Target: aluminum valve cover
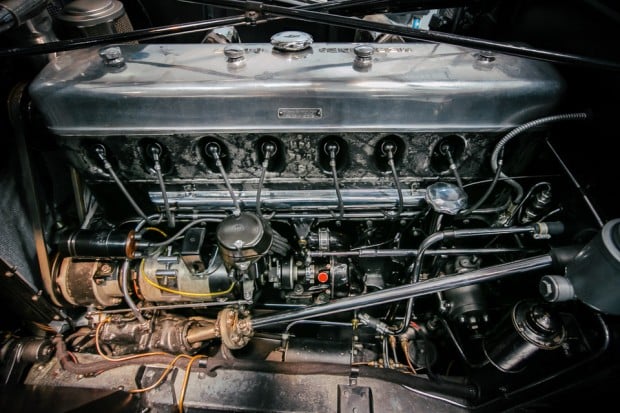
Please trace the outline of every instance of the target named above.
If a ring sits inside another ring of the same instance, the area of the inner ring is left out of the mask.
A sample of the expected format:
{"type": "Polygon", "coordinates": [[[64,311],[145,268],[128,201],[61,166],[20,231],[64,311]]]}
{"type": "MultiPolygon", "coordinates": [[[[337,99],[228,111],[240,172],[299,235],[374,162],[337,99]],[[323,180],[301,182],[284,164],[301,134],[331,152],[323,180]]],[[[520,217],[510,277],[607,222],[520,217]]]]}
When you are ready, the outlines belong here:
{"type": "Polygon", "coordinates": [[[371,56],[360,59],[354,51],[356,44],[315,44],[301,52],[279,52],[270,44],[243,44],[243,57],[228,58],[224,53],[225,45],[213,44],[187,45],[121,45],[124,67],[105,66],[99,48],[61,53],[45,68],[31,86],[31,94],[51,130],[58,135],[124,135],[256,131],[365,131],[492,131],[503,130],[548,113],[559,100],[564,85],[550,64],[504,55],[481,59],[477,51],[453,46],[424,43],[390,44],[374,44],[371,56]]]}

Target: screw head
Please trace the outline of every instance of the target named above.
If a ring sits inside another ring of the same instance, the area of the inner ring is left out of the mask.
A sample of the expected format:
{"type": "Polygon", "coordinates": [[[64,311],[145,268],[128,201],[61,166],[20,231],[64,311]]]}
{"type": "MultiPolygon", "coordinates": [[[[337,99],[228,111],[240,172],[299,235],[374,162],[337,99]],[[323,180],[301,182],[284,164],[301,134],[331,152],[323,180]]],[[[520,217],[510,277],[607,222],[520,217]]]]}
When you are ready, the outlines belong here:
{"type": "Polygon", "coordinates": [[[494,52],[486,50],[481,50],[477,55],[477,60],[483,63],[490,63],[494,61],[495,57],[494,52]]]}
{"type": "Polygon", "coordinates": [[[245,53],[244,49],[241,45],[235,44],[231,44],[224,47],[224,55],[226,56],[229,63],[238,62],[244,59],[244,55],[245,53]]]}
{"type": "Polygon", "coordinates": [[[100,50],[99,54],[103,61],[106,66],[114,68],[122,68],[125,64],[125,60],[122,54],[120,47],[116,46],[106,47],[100,50]]]}
{"type": "Polygon", "coordinates": [[[362,58],[370,58],[374,53],[374,49],[372,46],[368,45],[359,45],[354,48],[354,53],[357,57],[362,58]]]}

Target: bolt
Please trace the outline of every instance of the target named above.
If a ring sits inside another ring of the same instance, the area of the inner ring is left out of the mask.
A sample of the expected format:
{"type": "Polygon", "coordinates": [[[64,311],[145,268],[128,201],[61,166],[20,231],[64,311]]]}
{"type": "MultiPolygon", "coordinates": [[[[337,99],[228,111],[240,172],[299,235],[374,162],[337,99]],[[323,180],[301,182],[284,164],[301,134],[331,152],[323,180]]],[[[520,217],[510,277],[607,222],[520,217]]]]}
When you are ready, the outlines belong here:
{"type": "Polygon", "coordinates": [[[99,54],[102,58],[105,66],[116,68],[121,68],[125,66],[125,60],[122,54],[120,47],[115,46],[113,47],[107,47],[100,50],[99,54]]]}
{"type": "Polygon", "coordinates": [[[243,59],[244,54],[244,50],[242,46],[233,44],[229,45],[227,45],[224,49],[224,55],[228,58],[228,62],[233,62],[238,60],[243,59]]]}
{"type": "Polygon", "coordinates": [[[477,55],[477,60],[483,63],[490,63],[494,61],[495,59],[494,53],[492,51],[484,50],[485,51],[480,51],[477,55]]]}
{"type": "Polygon", "coordinates": [[[374,53],[374,49],[372,46],[368,45],[359,45],[354,48],[354,54],[359,58],[365,59],[366,58],[370,58],[374,53]]]}
{"type": "Polygon", "coordinates": [[[11,271],[7,271],[3,274],[7,277],[11,277],[15,274],[11,271]]]}

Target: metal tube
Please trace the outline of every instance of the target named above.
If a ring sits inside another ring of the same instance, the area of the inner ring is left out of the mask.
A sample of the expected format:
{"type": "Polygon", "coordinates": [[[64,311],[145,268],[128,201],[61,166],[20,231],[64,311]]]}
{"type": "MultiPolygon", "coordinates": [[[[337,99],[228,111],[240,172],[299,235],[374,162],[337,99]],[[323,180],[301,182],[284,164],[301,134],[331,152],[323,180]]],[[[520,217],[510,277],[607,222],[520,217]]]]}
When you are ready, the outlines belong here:
{"type": "Polygon", "coordinates": [[[304,324],[323,325],[332,326],[347,327],[352,328],[352,322],[338,322],[334,321],[314,320],[298,320],[292,322],[288,324],[284,332],[284,335],[288,333],[293,326],[300,324],[304,324]]]}
{"type": "Polygon", "coordinates": [[[396,35],[408,38],[432,42],[437,42],[473,48],[481,50],[488,50],[523,57],[559,63],[566,63],[615,70],[620,70],[620,63],[601,59],[533,48],[524,46],[442,32],[420,30],[407,27],[362,20],[355,18],[319,12],[307,9],[282,7],[258,2],[250,2],[235,0],[193,0],[199,3],[241,10],[253,10],[293,19],[354,29],[365,30],[396,35]]]}
{"type": "Polygon", "coordinates": [[[140,311],[129,295],[128,286],[127,288],[129,270],[130,260],[125,259],[123,263],[121,268],[120,277],[121,288],[124,300],[140,323],[143,324],[146,322],[140,311]]]}
{"type": "MultiPolygon", "coordinates": [[[[157,311],[162,310],[185,309],[190,309],[214,307],[248,305],[252,303],[250,301],[242,300],[238,300],[234,301],[226,301],[218,302],[220,301],[208,302],[200,302],[184,304],[167,304],[161,305],[140,307],[140,311],[157,311]]],[[[99,310],[87,313],[90,314],[120,314],[130,312],[132,309],[116,309],[114,310],[99,310]]]]}
{"type": "MultiPolygon", "coordinates": [[[[238,26],[250,24],[245,14],[240,16],[225,17],[193,22],[176,24],[136,30],[128,32],[51,42],[43,44],[26,47],[9,48],[0,50],[0,57],[15,56],[22,56],[54,53],[108,44],[121,43],[143,40],[149,40],[204,31],[223,26],[238,26]]],[[[335,1],[301,6],[305,9],[327,11],[337,9],[357,7],[363,10],[366,5],[378,6],[373,0],[358,1],[354,0],[335,1]]],[[[5,12],[5,24],[0,25],[0,33],[12,27],[15,22],[13,14],[1,8],[0,12],[5,12]]],[[[282,19],[282,17],[271,16],[251,21],[252,24],[259,24],[282,19]]],[[[433,3],[431,0],[420,1],[421,8],[426,8],[425,4],[433,3]]],[[[385,4],[392,2],[385,0],[377,3],[385,4]]],[[[457,4],[456,0],[447,3],[457,4]]],[[[461,0],[458,4],[466,3],[461,0]]],[[[440,6],[433,4],[435,8],[440,6]]]]}
{"type": "Polygon", "coordinates": [[[73,39],[47,43],[39,45],[20,48],[9,48],[0,50],[0,57],[9,57],[52,53],[78,49],[113,43],[122,43],[140,40],[152,39],[207,30],[222,26],[234,26],[242,24],[246,25],[246,16],[235,16],[209,20],[144,29],[110,35],[106,35],[94,36],[86,38],[73,39]]]}
{"type": "Polygon", "coordinates": [[[185,338],[188,343],[191,344],[208,340],[214,339],[217,335],[216,331],[215,324],[210,324],[210,325],[198,327],[190,328],[185,338]]]}
{"type": "Polygon", "coordinates": [[[415,283],[419,281],[421,271],[422,261],[426,251],[430,246],[444,240],[459,239],[464,238],[484,236],[510,234],[531,233],[535,231],[534,226],[527,226],[525,227],[509,227],[473,229],[450,230],[433,233],[424,240],[423,240],[418,249],[418,253],[413,270],[412,278],[412,282],[415,283]]]}
{"type": "Polygon", "coordinates": [[[250,323],[254,329],[310,318],[329,315],[341,312],[393,302],[408,298],[431,294],[455,288],[491,281],[511,275],[521,274],[546,268],[552,264],[552,259],[548,254],[472,271],[467,273],[442,277],[418,283],[405,285],[353,297],[343,298],[326,304],[306,307],[301,309],[294,310],[253,318],[250,323]]]}
{"type": "MultiPolygon", "coordinates": [[[[437,232],[428,236],[420,245],[418,254],[413,269],[413,273],[410,281],[415,284],[419,282],[423,258],[427,249],[432,245],[446,239],[454,239],[483,236],[492,235],[530,233],[535,231],[533,226],[521,227],[470,229],[453,230],[437,232]]],[[[407,330],[413,310],[414,304],[414,299],[412,296],[408,301],[403,322],[396,334],[402,334],[407,330]]]]}
{"type": "MultiPolygon", "coordinates": [[[[308,251],[308,256],[313,258],[334,257],[351,257],[356,256],[362,258],[391,257],[414,257],[418,255],[418,249],[364,249],[352,251],[308,251]]],[[[460,248],[458,249],[440,249],[426,250],[425,255],[433,256],[442,255],[457,255],[490,254],[507,253],[524,252],[523,248],[460,248]]]]}

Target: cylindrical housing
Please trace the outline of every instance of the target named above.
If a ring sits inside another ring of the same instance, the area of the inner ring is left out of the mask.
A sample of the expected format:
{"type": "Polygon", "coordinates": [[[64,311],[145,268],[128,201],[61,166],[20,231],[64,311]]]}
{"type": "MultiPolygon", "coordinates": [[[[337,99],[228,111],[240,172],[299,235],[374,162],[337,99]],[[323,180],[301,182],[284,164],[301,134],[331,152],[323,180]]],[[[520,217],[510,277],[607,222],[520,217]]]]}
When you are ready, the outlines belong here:
{"type": "Polygon", "coordinates": [[[125,12],[124,6],[120,1],[114,0],[77,0],[70,3],[64,7],[62,13],[57,17],[68,26],[78,30],[81,34],[88,37],[102,35],[129,32],[134,30],[125,12]]]}
{"type": "Polygon", "coordinates": [[[566,275],[572,284],[576,298],[595,309],[609,314],[620,315],[620,219],[616,219],[607,223],[598,235],[579,252],[571,264],[567,265],[566,275]]]}
{"type": "Polygon", "coordinates": [[[473,330],[478,329],[483,322],[486,312],[486,301],[481,285],[471,285],[454,289],[448,290],[444,292],[444,297],[450,304],[448,312],[449,316],[461,324],[469,326],[473,330]]]}
{"type": "Polygon", "coordinates": [[[82,257],[119,257],[134,258],[136,247],[135,231],[129,230],[95,231],[91,230],[79,230],[72,233],[64,234],[60,236],[57,243],[59,251],[63,256],[82,257]]]}
{"type": "Polygon", "coordinates": [[[233,281],[228,276],[228,271],[221,262],[216,266],[211,267],[206,270],[207,274],[195,274],[179,257],[153,256],[144,259],[139,268],[137,283],[141,296],[148,302],[162,302],[171,303],[193,301],[212,301],[219,297],[226,297],[225,291],[229,290],[233,281]]]}
{"type": "Polygon", "coordinates": [[[267,253],[271,248],[273,240],[273,234],[270,226],[257,215],[249,212],[244,212],[237,216],[231,216],[223,220],[218,226],[216,232],[217,240],[222,258],[226,265],[244,271],[254,262],[267,253]]]}
{"type": "Polygon", "coordinates": [[[542,305],[534,301],[525,300],[519,302],[514,306],[510,315],[501,322],[497,328],[483,343],[483,350],[490,363],[501,371],[508,373],[516,373],[522,371],[530,358],[541,350],[552,350],[558,348],[563,342],[566,336],[566,331],[559,317],[552,313],[542,305]]]}
{"type": "Polygon", "coordinates": [[[59,290],[66,302],[74,306],[88,306],[93,305],[98,308],[104,308],[120,304],[122,300],[122,292],[118,279],[120,267],[120,262],[109,260],[79,260],[68,257],[63,259],[57,271],[54,275],[55,289],[59,290]]]}
{"type": "Polygon", "coordinates": [[[351,360],[351,344],[345,342],[331,341],[328,347],[323,341],[311,338],[297,338],[293,337],[288,340],[288,344],[284,353],[283,361],[292,363],[299,362],[303,362],[307,363],[312,362],[339,364],[350,364],[351,360]]]}

